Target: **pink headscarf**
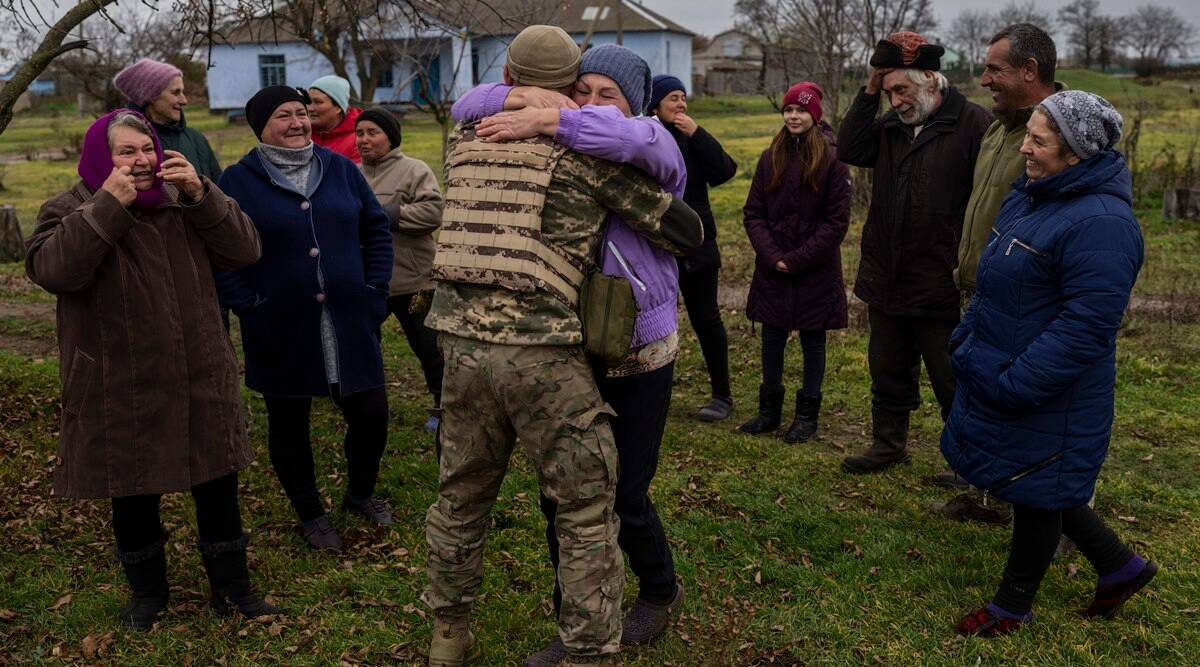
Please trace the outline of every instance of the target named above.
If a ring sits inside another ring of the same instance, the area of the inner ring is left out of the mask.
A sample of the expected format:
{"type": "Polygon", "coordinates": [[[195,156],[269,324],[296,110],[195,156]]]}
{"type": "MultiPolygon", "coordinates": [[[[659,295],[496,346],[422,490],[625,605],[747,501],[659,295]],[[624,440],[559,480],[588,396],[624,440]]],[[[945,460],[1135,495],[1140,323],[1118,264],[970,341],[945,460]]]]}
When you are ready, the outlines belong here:
{"type": "MultiPolygon", "coordinates": [[[[164,159],[161,143],[150,122],[139,112],[129,109],[118,109],[97,119],[86,131],[78,167],[78,173],[85,185],[94,192],[99,190],[114,168],[107,136],[108,128],[115,116],[121,113],[130,113],[142,119],[145,123],[154,146],[157,159],[156,170],[160,167],[164,159]]],[[[130,207],[142,209],[153,209],[159,207],[165,199],[164,182],[161,177],[156,176],[153,187],[147,190],[137,192],[136,198],[130,207]]]]}

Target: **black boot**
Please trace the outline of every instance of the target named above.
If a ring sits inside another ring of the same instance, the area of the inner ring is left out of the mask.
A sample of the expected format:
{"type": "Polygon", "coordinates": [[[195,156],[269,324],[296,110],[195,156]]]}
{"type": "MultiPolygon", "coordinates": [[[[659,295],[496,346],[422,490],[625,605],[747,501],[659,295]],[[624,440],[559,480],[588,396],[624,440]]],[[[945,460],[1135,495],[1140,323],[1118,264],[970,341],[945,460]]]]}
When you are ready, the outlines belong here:
{"type": "Polygon", "coordinates": [[[137,551],[127,552],[117,549],[116,554],[121,563],[132,592],[131,598],[119,614],[120,626],[141,631],[149,630],[159,620],[161,612],[166,608],[169,598],[169,587],[166,576],[166,564],[164,546],[166,537],[165,532],[161,537],[148,547],[137,551]]]}
{"type": "Polygon", "coordinates": [[[796,395],[796,410],[794,418],[783,439],[787,443],[796,443],[808,441],[816,434],[818,425],[818,417],[822,398],[820,394],[814,397],[804,396],[798,391],[796,395]]]}
{"type": "Polygon", "coordinates": [[[870,447],[862,454],[845,458],[842,463],[843,471],[852,474],[860,474],[880,472],[894,465],[909,462],[910,458],[906,451],[906,442],[910,416],[908,412],[895,413],[875,408],[872,414],[873,441],[870,447]]]}
{"type": "Polygon", "coordinates": [[[781,422],[782,404],[785,391],[784,386],[774,386],[760,385],[759,394],[759,413],[740,426],[739,430],[748,434],[760,434],[773,431],[778,428],[781,422]]]}
{"type": "Polygon", "coordinates": [[[243,534],[241,538],[226,542],[200,543],[199,548],[209,580],[212,595],[209,606],[218,615],[227,616],[236,611],[249,619],[266,615],[283,614],[282,610],[266,602],[255,594],[250,582],[246,556],[247,536],[243,534]]]}

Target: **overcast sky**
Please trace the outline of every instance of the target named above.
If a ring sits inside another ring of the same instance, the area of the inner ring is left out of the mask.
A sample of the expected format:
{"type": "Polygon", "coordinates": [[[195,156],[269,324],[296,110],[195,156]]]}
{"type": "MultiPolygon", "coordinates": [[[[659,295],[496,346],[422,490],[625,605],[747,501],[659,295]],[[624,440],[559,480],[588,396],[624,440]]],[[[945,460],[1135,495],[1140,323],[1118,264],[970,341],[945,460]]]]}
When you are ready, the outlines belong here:
{"type": "MultiPolygon", "coordinates": [[[[645,5],[696,33],[710,36],[732,27],[734,0],[639,0],[645,5]]],[[[1200,0],[1101,0],[1101,10],[1107,13],[1121,15],[1131,12],[1136,6],[1149,3],[1170,6],[1200,29],[1200,0]]],[[[985,8],[996,9],[1006,4],[1007,0],[992,0],[986,3],[975,0],[934,0],[933,5],[936,16],[942,29],[948,28],[958,13],[967,8],[985,8]]],[[[1055,13],[1071,0],[1037,0],[1038,7],[1055,13]]],[[[1200,52],[1200,43],[1194,49],[1200,52]]]]}

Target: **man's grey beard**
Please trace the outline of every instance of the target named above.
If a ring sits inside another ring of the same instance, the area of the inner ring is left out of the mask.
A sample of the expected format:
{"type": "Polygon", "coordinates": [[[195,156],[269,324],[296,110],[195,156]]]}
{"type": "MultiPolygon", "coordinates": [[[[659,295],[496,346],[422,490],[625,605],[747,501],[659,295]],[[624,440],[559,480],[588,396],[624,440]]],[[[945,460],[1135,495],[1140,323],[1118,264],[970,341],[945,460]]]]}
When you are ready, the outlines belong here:
{"type": "Polygon", "coordinates": [[[919,91],[913,105],[913,114],[909,117],[900,114],[901,121],[905,124],[910,126],[923,125],[930,115],[937,109],[938,103],[936,89],[932,90],[926,88],[919,91]]]}

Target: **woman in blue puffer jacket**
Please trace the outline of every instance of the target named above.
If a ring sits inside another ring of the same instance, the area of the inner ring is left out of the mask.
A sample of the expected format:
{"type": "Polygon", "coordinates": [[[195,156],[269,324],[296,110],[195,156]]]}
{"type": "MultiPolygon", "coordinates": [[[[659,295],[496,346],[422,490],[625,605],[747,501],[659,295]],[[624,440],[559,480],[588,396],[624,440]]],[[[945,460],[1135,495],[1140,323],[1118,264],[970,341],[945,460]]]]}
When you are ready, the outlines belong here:
{"type": "Polygon", "coordinates": [[[1029,619],[1033,600],[1062,534],[1072,539],[1098,572],[1096,596],[1085,612],[1088,617],[1108,617],[1154,576],[1157,567],[1128,549],[1087,504],[1106,455],[1114,413],[1115,347],[1117,333],[1143,258],[1143,239],[1131,207],[1131,177],[1123,157],[1111,148],[1121,136],[1122,117],[1105,99],[1080,91],[1064,91],[1047,98],[1032,114],[1021,149],[1027,169],[1003,204],[977,272],[978,291],[950,341],[958,387],[941,440],[941,450],[951,467],[977,488],[1013,503],[1013,533],[1008,563],[993,601],[962,618],[956,627],[960,633],[991,637],[1011,632],[1029,619]]]}

